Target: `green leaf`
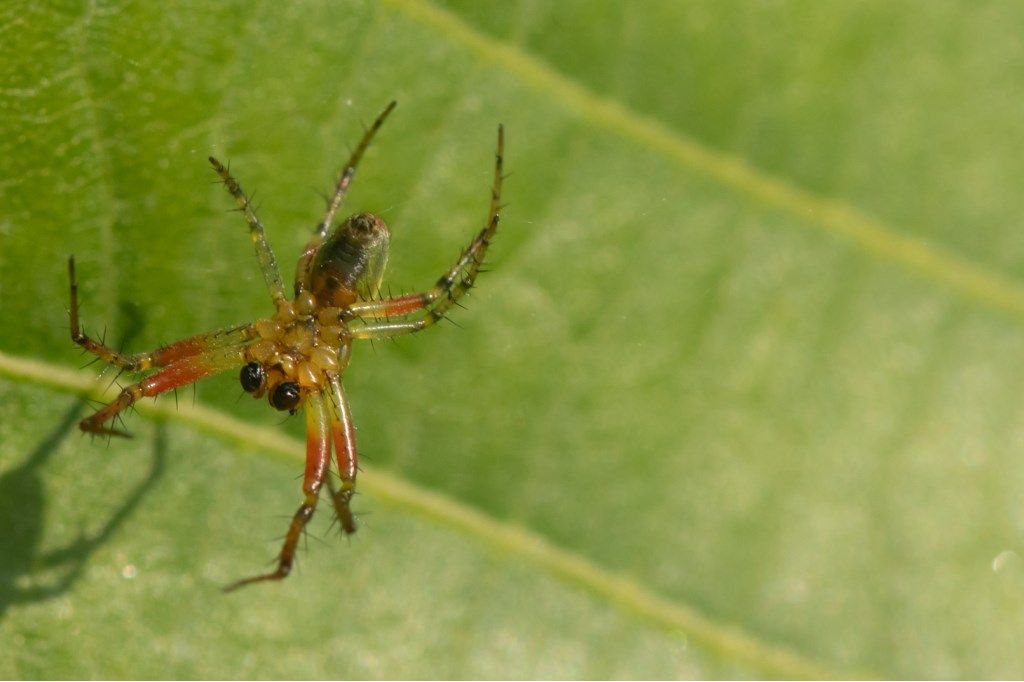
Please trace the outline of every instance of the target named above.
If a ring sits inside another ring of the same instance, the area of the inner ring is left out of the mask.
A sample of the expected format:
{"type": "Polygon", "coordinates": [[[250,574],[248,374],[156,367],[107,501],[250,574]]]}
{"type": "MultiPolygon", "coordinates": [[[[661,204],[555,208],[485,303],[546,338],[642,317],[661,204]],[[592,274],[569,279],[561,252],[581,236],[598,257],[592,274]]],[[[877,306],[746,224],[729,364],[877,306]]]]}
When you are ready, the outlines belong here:
{"type": "Polygon", "coordinates": [[[0,10],[0,576],[0,677],[724,677],[751,676],[1020,677],[1024,557],[1023,377],[1017,366],[1024,314],[1024,240],[1014,218],[1022,213],[1024,64],[1018,41],[1024,9],[1013,4],[852,2],[527,3],[319,2],[298,3],[9,3],[0,10]],[[410,291],[433,283],[484,220],[497,122],[507,126],[507,206],[487,273],[451,327],[357,351],[345,381],[359,429],[363,528],[351,542],[338,541],[325,512],[317,517],[296,576],[222,597],[219,587],[264,567],[300,498],[302,424],[242,396],[235,376],[216,377],[127,417],[133,441],[80,438],[74,423],[102,391],[67,338],[66,255],[76,254],[86,327],[135,350],[267,314],[270,304],[242,221],[206,166],[206,155],[220,156],[255,197],[287,282],[338,169],[361,129],[392,98],[401,102],[360,167],[346,209],[379,211],[393,228],[391,287],[410,291]]]}

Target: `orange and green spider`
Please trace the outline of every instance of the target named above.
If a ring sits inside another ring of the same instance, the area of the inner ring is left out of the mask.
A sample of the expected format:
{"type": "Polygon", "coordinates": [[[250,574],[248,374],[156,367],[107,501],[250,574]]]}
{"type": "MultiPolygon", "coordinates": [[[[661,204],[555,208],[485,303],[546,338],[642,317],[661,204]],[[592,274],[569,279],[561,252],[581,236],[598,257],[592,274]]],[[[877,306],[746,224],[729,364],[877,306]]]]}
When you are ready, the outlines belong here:
{"type": "Polygon", "coordinates": [[[325,482],[342,531],[351,535],[357,528],[350,504],[355,491],[358,468],[354,426],[342,382],[355,340],[383,339],[418,332],[435,324],[473,286],[498,227],[503,170],[504,129],[499,125],[492,188],[486,222],[454,264],[425,292],[383,297],[380,288],[389,253],[390,233],[381,217],[367,213],[354,215],[335,225],[335,217],[344,200],[362,156],[396,103],[392,101],[368,128],[341,173],[326,212],[297,261],[293,297],[289,299],[262,224],[245,192],[224,165],[211,156],[209,161],[245,217],[274,310],[271,316],[248,323],[186,338],[150,352],[125,355],[86,335],[81,329],[74,258],[69,257],[71,339],[107,363],[128,372],[149,372],[141,381],[124,387],[113,401],[79,423],[82,431],[113,436],[129,435],[108,424],[141,398],[155,396],[221,372],[240,367],[241,387],[255,398],[266,395],[271,407],[294,414],[302,408],[306,416],[306,460],[302,486],[303,500],[291,521],[273,571],[237,581],[224,589],[229,591],[260,581],[283,579],[290,573],[300,538],[313,515],[325,482]],[[330,475],[332,447],[339,481],[336,486],[330,475]]]}

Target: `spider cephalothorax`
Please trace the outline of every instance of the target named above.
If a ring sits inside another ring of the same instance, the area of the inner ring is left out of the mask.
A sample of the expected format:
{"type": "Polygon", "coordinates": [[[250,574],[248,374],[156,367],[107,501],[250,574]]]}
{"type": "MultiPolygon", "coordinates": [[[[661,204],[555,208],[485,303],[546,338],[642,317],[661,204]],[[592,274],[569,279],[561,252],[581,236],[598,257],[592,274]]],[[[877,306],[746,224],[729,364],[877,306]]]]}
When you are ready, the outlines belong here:
{"type": "Polygon", "coordinates": [[[486,223],[453,266],[426,292],[381,298],[380,285],[388,257],[390,234],[382,219],[374,214],[357,214],[335,226],[335,219],[364,151],[395,105],[393,101],[368,129],[343,170],[326,213],[298,260],[292,300],[287,298],[277,264],[249,198],[223,164],[211,157],[210,161],[247,220],[260,266],[274,305],[274,314],[254,322],[188,338],[150,352],[126,356],[87,336],[80,328],[74,258],[69,258],[71,334],[73,341],[110,364],[130,372],[154,371],[140,381],[124,388],[115,400],[81,422],[82,431],[123,436],[127,434],[106,424],[142,397],[155,396],[213,374],[240,367],[239,378],[243,390],[257,398],[265,396],[273,408],[293,413],[305,409],[307,428],[307,455],[302,489],[305,498],[292,519],[274,571],[239,581],[225,589],[232,590],[257,581],[284,579],[290,572],[301,533],[313,514],[325,481],[343,532],[352,533],[357,528],[350,507],[358,470],[354,430],[341,380],[355,340],[387,338],[419,331],[437,322],[474,283],[486,251],[498,227],[503,159],[503,129],[499,126],[494,177],[486,223]],[[332,448],[340,485],[336,489],[328,475],[332,448]]]}
{"type": "Polygon", "coordinates": [[[271,405],[280,410],[294,410],[301,397],[314,392],[319,393],[329,385],[330,377],[344,370],[341,360],[347,365],[352,339],[342,319],[344,314],[341,309],[333,307],[321,308],[310,291],[301,291],[294,301],[282,301],[273,317],[256,321],[253,325],[258,337],[244,349],[244,358],[247,362],[240,374],[240,380],[244,389],[256,398],[266,394],[271,405]]]}

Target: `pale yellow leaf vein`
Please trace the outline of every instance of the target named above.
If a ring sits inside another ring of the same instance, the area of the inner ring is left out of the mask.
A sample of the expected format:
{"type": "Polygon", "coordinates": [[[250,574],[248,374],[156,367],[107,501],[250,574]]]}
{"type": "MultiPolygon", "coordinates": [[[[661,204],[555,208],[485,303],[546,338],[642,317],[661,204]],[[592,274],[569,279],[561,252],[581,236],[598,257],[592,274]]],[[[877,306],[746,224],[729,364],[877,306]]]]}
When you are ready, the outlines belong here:
{"type": "MultiPolygon", "coordinates": [[[[377,498],[468,534],[511,554],[529,561],[555,576],[586,589],[618,608],[671,632],[680,632],[715,655],[773,676],[789,678],[830,679],[840,677],[867,678],[863,675],[839,675],[787,649],[762,642],[737,628],[715,622],[691,607],[660,595],[628,577],[611,573],[583,556],[556,546],[530,530],[494,519],[462,503],[389,474],[368,467],[362,472],[361,485],[363,491],[377,498]]],[[[304,444],[273,429],[255,426],[203,406],[186,403],[144,401],[137,404],[138,411],[155,417],[171,419],[218,437],[229,439],[252,449],[273,454],[295,463],[304,451],[304,444]]],[[[110,382],[97,382],[96,375],[0,352],[0,375],[98,399],[110,399],[116,389],[106,388],[110,382]]]]}

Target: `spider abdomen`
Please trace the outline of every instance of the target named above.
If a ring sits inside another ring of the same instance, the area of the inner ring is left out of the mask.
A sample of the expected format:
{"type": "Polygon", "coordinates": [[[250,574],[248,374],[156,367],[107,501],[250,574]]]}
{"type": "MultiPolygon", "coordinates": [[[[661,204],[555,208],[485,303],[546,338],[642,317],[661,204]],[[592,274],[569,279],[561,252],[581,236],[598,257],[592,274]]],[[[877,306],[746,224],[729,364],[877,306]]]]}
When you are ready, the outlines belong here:
{"type": "Polygon", "coordinates": [[[379,216],[367,213],[352,216],[334,230],[316,252],[309,274],[308,287],[321,307],[346,307],[357,300],[371,298],[377,294],[388,258],[390,236],[387,226],[379,216]]]}

